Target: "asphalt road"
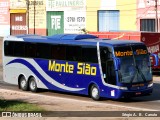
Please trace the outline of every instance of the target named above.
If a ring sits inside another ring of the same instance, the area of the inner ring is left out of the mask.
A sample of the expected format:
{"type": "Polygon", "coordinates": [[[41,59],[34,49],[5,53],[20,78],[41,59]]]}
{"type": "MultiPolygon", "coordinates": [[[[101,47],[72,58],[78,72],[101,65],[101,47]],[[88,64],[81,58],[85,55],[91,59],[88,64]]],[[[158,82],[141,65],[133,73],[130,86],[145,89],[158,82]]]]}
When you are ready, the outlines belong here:
{"type": "MultiPolygon", "coordinates": [[[[141,97],[136,97],[129,100],[123,100],[125,99],[118,100],[104,99],[97,102],[104,104],[110,104],[116,106],[114,105],[120,106],[124,106],[130,108],[138,108],[138,109],[142,108],[142,110],[151,111],[153,110],[160,111],[160,79],[159,79],[160,77],[154,77],[154,90],[152,94],[153,95],[141,97]]],[[[36,94],[51,96],[55,96],[63,98],[77,100],[89,102],[93,102],[93,100],[87,96],[75,95],[71,94],[67,94],[56,92],[44,90],[45,91],[41,91],[38,93],[36,94]]],[[[20,91],[17,86],[8,84],[4,82],[3,83],[2,76],[2,70],[0,70],[0,88],[5,89],[7,89],[15,91],[20,91]]]]}

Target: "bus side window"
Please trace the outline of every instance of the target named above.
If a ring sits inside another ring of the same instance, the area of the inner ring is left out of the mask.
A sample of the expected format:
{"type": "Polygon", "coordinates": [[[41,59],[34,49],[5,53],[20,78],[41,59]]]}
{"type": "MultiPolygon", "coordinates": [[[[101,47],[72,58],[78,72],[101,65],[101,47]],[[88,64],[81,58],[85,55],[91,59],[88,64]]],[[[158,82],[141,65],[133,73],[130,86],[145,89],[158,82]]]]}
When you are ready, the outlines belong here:
{"type": "Polygon", "coordinates": [[[66,60],[66,46],[62,45],[52,45],[51,48],[51,59],[64,60],[66,60]]]}
{"type": "Polygon", "coordinates": [[[26,43],[25,48],[25,56],[29,58],[35,58],[36,56],[36,51],[37,53],[36,49],[37,50],[36,46],[37,48],[36,44],[32,43],[26,43]]]}
{"type": "Polygon", "coordinates": [[[14,56],[14,42],[9,41],[5,41],[4,44],[4,54],[7,56],[14,56]]]}
{"type": "Polygon", "coordinates": [[[95,47],[91,47],[83,46],[82,49],[82,58],[83,62],[97,63],[98,63],[97,50],[97,48],[95,47]]]}
{"type": "Polygon", "coordinates": [[[23,42],[15,42],[16,44],[14,46],[14,56],[21,57],[25,57],[25,43],[23,42]]]}
{"type": "Polygon", "coordinates": [[[71,61],[82,61],[82,51],[80,46],[66,46],[66,60],[71,61]]]}
{"type": "Polygon", "coordinates": [[[112,53],[110,49],[110,48],[105,47],[101,47],[100,50],[100,55],[101,61],[102,63],[106,63],[106,61],[112,58],[112,53]]]}
{"type": "Polygon", "coordinates": [[[45,44],[39,43],[37,45],[37,58],[39,58],[50,59],[51,57],[51,48],[49,44],[45,44]]]}

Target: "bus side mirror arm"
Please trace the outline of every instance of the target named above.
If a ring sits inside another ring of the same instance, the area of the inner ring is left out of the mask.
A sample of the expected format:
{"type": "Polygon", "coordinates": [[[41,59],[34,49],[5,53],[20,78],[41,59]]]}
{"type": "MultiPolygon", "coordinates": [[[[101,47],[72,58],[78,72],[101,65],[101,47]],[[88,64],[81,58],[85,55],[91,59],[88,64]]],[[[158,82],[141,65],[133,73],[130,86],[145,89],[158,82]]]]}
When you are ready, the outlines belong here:
{"type": "Polygon", "coordinates": [[[120,59],[116,57],[113,57],[114,64],[115,68],[115,70],[120,70],[120,59]]]}
{"type": "Polygon", "coordinates": [[[159,59],[157,54],[150,53],[150,56],[155,58],[155,62],[154,66],[158,66],[159,64],[159,59]]]}

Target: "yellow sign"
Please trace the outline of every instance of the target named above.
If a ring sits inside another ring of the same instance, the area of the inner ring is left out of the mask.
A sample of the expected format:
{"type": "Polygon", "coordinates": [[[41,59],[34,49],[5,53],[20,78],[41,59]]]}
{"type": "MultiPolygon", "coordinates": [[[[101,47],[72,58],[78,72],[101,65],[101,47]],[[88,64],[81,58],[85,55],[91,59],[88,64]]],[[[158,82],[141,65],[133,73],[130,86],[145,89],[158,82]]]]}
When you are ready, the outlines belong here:
{"type": "Polygon", "coordinates": [[[67,61],[65,64],[56,63],[55,61],[51,62],[53,61],[49,61],[49,69],[48,67],[49,71],[61,72],[72,73],[73,73],[74,67],[74,65],[70,64],[69,65],[67,61]]]}
{"type": "Polygon", "coordinates": [[[119,51],[116,51],[115,54],[115,56],[119,57],[128,56],[132,56],[133,54],[133,52],[131,51],[127,51],[123,52],[119,51]]]}
{"type": "MultiPolygon", "coordinates": [[[[129,51],[120,52],[122,51],[115,51],[115,56],[119,57],[128,56],[132,56],[133,54],[133,52],[128,50],[129,51]]],[[[135,50],[134,55],[143,55],[148,53],[147,50],[140,49],[136,49],[136,52],[135,50]]]]}
{"type": "Polygon", "coordinates": [[[10,13],[26,13],[28,11],[25,9],[10,9],[10,13]]]}
{"type": "MultiPolygon", "coordinates": [[[[60,72],[70,73],[74,73],[75,67],[75,65],[73,64],[69,64],[68,62],[62,63],[57,63],[56,61],[52,61],[50,60],[48,65],[48,69],[49,71],[60,72]]],[[[91,75],[95,76],[97,71],[97,70],[96,66],[92,66],[91,64],[80,62],[81,63],[77,63],[76,70],[77,70],[76,73],[77,74],[91,75]]]]}
{"type": "Polygon", "coordinates": [[[77,74],[81,74],[92,75],[96,75],[96,67],[92,66],[89,64],[82,63],[78,63],[77,68],[78,69],[77,74]]]}
{"type": "Polygon", "coordinates": [[[136,50],[137,55],[140,55],[147,54],[147,50],[139,49],[136,50]]]}

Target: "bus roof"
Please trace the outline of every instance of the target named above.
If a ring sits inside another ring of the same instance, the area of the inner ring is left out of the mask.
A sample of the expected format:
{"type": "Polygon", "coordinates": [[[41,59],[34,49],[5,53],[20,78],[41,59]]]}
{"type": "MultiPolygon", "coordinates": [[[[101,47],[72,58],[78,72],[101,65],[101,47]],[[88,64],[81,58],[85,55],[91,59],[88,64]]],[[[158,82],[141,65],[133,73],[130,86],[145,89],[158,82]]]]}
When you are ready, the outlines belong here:
{"type": "Polygon", "coordinates": [[[46,43],[55,44],[53,43],[67,44],[84,45],[96,45],[98,41],[100,43],[101,43],[105,45],[107,44],[113,46],[119,45],[134,44],[142,44],[142,42],[138,42],[133,40],[119,40],[107,39],[103,39],[99,38],[96,36],[88,34],[56,34],[58,35],[48,36],[32,35],[18,35],[14,37],[12,36],[7,37],[6,40],[15,40],[15,38],[20,39],[18,40],[29,42],[46,43]]]}

